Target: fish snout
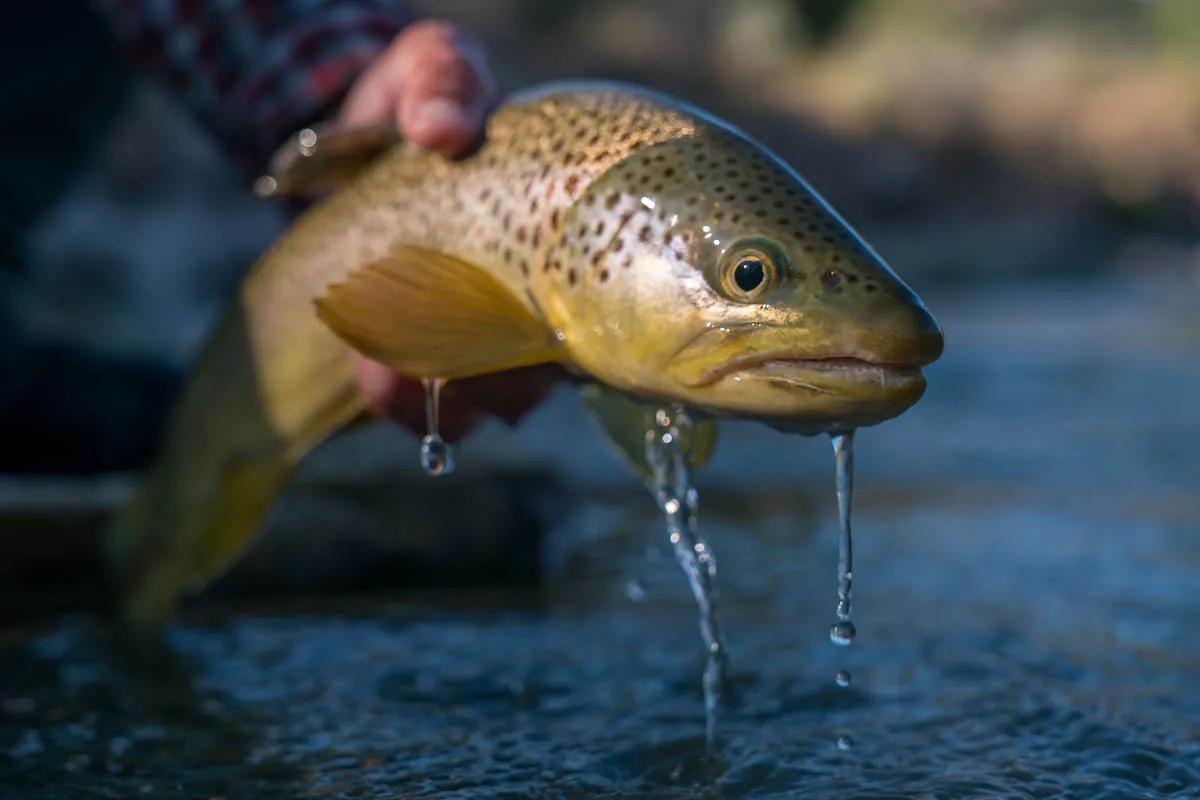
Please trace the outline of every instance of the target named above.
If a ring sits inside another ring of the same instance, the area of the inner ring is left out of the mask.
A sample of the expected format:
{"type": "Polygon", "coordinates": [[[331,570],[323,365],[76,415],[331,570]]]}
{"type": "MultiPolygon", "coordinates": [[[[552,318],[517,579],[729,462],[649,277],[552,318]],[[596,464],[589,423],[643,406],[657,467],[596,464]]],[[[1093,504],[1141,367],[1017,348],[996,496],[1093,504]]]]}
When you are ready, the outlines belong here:
{"type": "Polygon", "coordinates": [[[848,326],[852,343],[850,350],[875,363],[905,367],[920,368],[936,361],[944,351],[944,339],[941,329],[932,315],[918,299],[882,303],[870,309],[861,324],[848,326]]]}

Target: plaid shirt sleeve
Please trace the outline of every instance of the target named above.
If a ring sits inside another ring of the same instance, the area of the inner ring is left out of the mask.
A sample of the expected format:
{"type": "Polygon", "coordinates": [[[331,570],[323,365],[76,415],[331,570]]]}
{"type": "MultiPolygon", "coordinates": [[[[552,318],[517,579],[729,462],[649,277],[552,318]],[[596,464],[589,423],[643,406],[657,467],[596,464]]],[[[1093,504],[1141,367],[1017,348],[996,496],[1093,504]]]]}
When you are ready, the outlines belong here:
{"type": "Polygon", "coordinates": [[[353,80],[412,18],[399,0],[93,0],[97,8],[110,21],[119,43],[140,67],[165,79],[223,144],[251,170],[262,169],[273,150],[292,132],[331,112],[353,80]]]}

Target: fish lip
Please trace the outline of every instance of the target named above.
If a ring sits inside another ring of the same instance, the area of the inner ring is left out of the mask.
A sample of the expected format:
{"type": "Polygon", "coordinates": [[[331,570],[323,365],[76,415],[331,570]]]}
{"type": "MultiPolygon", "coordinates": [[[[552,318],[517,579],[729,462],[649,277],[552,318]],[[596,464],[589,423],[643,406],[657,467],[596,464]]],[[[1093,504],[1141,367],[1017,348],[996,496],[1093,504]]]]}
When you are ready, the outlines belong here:
{"type": "MultiPolygon", "coordinates": [[[[847,355],[814,356],[783,353],[769,353],[749,356],[728,361],[709,368],[703,372],[695,386],[701,387],[708,386],[728,376],[771,367],[775,365],[794,367],[811,374],[837,378],[876,380],[881,371],[898,383],[910,379],[920,378],[923,374],[919,363],[898,363],[875,361],[857,356],[847,355]]],[[[814,385],[804,384],[815,391],[832,394],[834,392],[814,385]]]]}

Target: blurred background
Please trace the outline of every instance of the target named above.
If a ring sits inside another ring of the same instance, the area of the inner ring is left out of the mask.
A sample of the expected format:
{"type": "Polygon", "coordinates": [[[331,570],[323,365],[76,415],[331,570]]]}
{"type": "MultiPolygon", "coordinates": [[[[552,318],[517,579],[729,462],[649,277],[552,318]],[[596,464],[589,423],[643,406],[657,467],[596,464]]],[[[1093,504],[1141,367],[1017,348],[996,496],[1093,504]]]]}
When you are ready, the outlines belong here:
{"type": "Polygon", "coordinates": [[[279,208],[251,197],[247,182],[158,84],[140,79],[20,242],[21,273],[6,274],[3,329],[120,365],[74,384],[72,372],[37,363],[4,365],[19,380],[46,385],[45,404],[2,422],[0,509],[0,777],[32,798],[52,785],[96,785],[111,796],[274,796],[470,796],[486,787],[511,796],[685,796],[1192,797],[1200,784],[1200,626],[1200,17],[1194,0],[502,0],[448,0],[415,4],[479,34],[506,89],[572,76],[624,79],[679,95],[735,123],[797,167],[923,297],[947,333],[946,357],[930,369],[927,398],[902,418],[858,435],[857,644],[834,653],[825,638],[834,607],[836,539],[829,444],[736,422],[724,426],[716,460],[700,477],[705,526],[720,561],[734,688],[720,763],[702,758],[698,636],[686,586],[664,547],[652,504],[586,425],[571,389],[562,389],[514,430],[493,422],[461,445],[459,473],[434,483],[418,473],[414,437],[384,425],[345,436],[314,454],[252,555],[192,606],[151,659],[129,656],[90,616],[104,594],[99,533],[149,451],[179,376],[246,268],[285,224],[279,208]],[[172,766],[185,746],[204,767],[181,775],[172,766]],[[832,673],[847,665],[857,677],[850,690],[833,688],[832,673]]]}

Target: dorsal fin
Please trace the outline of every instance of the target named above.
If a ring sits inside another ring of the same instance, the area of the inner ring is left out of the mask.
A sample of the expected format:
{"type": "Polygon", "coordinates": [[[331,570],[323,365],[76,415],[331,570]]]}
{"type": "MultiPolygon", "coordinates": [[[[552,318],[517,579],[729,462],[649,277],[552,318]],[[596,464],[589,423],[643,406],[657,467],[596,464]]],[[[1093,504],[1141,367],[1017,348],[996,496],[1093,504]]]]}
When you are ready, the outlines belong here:
{"type": "Polygon", "coordinates": [[[442,253],[414,246],[403,246],[386,258],[353,272],[344,282],[330,286],[316,302],[318,316],[351,347],[409,377],[455,379],[544,363],[565,361],[565,351],[551,329],[496,279],[479,267],[442,253]]]}

